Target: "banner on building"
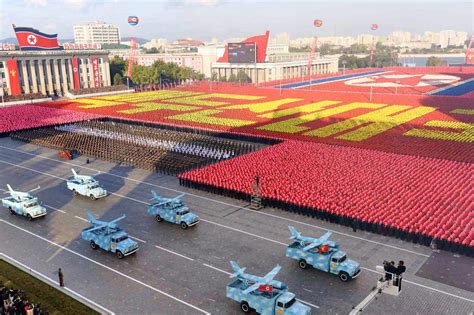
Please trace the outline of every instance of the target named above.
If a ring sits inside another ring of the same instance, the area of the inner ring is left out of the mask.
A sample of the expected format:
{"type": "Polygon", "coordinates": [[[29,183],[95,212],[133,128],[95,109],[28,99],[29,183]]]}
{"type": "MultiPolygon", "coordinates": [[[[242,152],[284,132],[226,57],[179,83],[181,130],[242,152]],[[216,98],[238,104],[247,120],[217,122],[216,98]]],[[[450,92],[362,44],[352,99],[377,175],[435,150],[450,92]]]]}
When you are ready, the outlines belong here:
{"type": "Polygon", "coordinates": [[[79,90],[80,89],[80,85],[79,68],[79,64],[78,59],[77,57],[73,57],[72,60],[73,79],[74,84],[74,88],[75,90],[79,90]]]}
{"type": "Polygon", "coordinates": [[[19,74],[17,62],[16,60],[11,59],[6,61],[6,66],[8,71],[8,75],[10,84],[10,94],[13,96],[21,95],[21,90],[19,74]]]}
{"type": "Polygon", "coordinates": [[[85,44],[67,43],[62,43],[62,46],[64,50],[98,50],[102,49],[102,48],[101,44],[85,44]]]}
{"type": "Polygon", "coordinates": [[[62,47],[60,47],[57,38],[57,34],[47,34],[43,33],[36,29],[28,27],[19,27],[13,26],[15,33],[20,49],[25,51],[52,50],[62,50],[62,47]]]}
{"type": "Polygon", "coordinates": [[[98,57],[91,57],[92,68],[94,81],[94,87],[100,87],[101,85],[101,81],[99,67],[99,62],[98,57]]]}

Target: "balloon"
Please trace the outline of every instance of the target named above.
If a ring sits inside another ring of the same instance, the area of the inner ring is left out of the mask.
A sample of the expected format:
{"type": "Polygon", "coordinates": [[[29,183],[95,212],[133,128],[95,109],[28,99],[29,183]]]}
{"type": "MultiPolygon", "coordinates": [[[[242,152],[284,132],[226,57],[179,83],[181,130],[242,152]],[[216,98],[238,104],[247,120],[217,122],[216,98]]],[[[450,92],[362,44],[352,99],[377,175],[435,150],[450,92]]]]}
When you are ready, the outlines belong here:
{"type": "Polygon", "coordinates": [[[128,19],[128,24],[134,26],[138,24],[139,20],[140,19],[136,16],[129,16],[128,19]]]}
{"type": "Polygon", "coordinates": [[[372,24],[371,26],[371,30],[377,30],[379,27],[379,25],[377,24],[372,24]]]}
{"type": "Polygon", "coordinates": [[[313,21],[314,26],[317,27],[321,27],[323,23],[323,21],[318,19],[317,19],[313,21]]]}

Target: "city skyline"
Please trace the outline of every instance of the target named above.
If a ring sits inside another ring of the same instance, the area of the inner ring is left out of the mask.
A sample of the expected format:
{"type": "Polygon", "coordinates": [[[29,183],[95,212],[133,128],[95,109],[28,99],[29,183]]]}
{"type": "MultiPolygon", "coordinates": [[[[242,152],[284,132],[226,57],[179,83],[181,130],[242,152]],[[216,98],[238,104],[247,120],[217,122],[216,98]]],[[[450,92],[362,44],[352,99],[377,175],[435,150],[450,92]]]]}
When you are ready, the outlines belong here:
{"type": "Polygon", "coordinates": [[[366,33],[373,33],[370,29],[371,23],[379,23],[378,35],[387,35],[395,31],[405,31],[413,33],[421,33],[428,31],[454,30],[473,33],[474,5],[468,1],[396,1],[382,1],[378,2],[341,0],[336,2],[318,1],[258,1],[208,0],[140,1],[136,2],[117,0],[27,0],[17,3],[9,3],[5,0],[0,0],[0,38],[14,37],[11,24],[34,27],[46,32],[58,33],[60,38],[73,38],[73,24],[95,21],[104,21],[118,26],[122,37],[164,38],[172,40],[189,37],[209,42],[213,38],[220,39],[246,37],[261,33],[268,29],[275,35],[286,31],[292,38],[314,36],[355,36],[366,33]],[[140,24],[134,27],[127,24],[127,15],[136,15],[140,17],[140,24]],[[52,20],[50,18],[52,10],[57,10],[58,6],[66,9],[52,20]],[[316,29],[312,24],[313,19],[323,19],[323,27],[316,29]],[[259,13],[266,12],[261,19],[259,13]],[[109,12],[105,18],[104,12],[109,12]]]}

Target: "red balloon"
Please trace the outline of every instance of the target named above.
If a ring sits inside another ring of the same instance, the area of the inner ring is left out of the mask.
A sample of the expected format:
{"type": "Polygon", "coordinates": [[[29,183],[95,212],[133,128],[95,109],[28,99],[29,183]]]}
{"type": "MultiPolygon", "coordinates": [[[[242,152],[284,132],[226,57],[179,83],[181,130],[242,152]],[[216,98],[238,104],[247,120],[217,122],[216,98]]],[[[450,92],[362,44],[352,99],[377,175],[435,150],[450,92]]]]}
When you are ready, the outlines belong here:
{"type": "Polygon", "coordinates": [[[317,27],[321,27],[323,25],[323,21],[318,19],[317,19],[313,21],[314,26],[317,27]]]}

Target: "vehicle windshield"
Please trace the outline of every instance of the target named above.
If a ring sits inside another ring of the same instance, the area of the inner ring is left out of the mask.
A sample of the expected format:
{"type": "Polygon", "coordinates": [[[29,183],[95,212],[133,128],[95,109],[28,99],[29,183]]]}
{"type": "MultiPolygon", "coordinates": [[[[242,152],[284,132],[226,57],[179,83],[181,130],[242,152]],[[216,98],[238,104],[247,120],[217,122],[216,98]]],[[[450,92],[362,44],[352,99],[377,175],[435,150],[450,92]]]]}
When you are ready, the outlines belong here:
{"type": "Polygon", "coordinates": [[[126,235],[122,236],[118,238],[117,237],[115,241],[118,243],[123,241],[129,238],[127,237],[129,236],[126,235]]]}
{"type": "Polygon", "coordinates": [[[94,184],[90,186],[89,185],[89,189],[94,189],[99,188],[99,184],[94,184]]]}
{"type": "Polygon", "coordinates": [[[37,206],[39,204],[36,202],[32,202],[34,203],[29,203],[24,205],[24,208],[29,208],[37,206]]]}
{"type": "Polygon", "coordinates": [[[189,213],[189,210],[186,210],[179,212],[178,215],[182,215],[181,216],[186,214],[189,213]]]}
{"type": "Polygon", "coordinates": [[[284,308],[287,309],[291,307],[296,301],[296,299],[294,298],[292,299],[284,305],[284,308]]]}
{"type": "Polygon", "coordinates": [[[346,256],[344,256],[340,258],[339,261],[341,263],[345,261],[346,260],[346,256]]]}

